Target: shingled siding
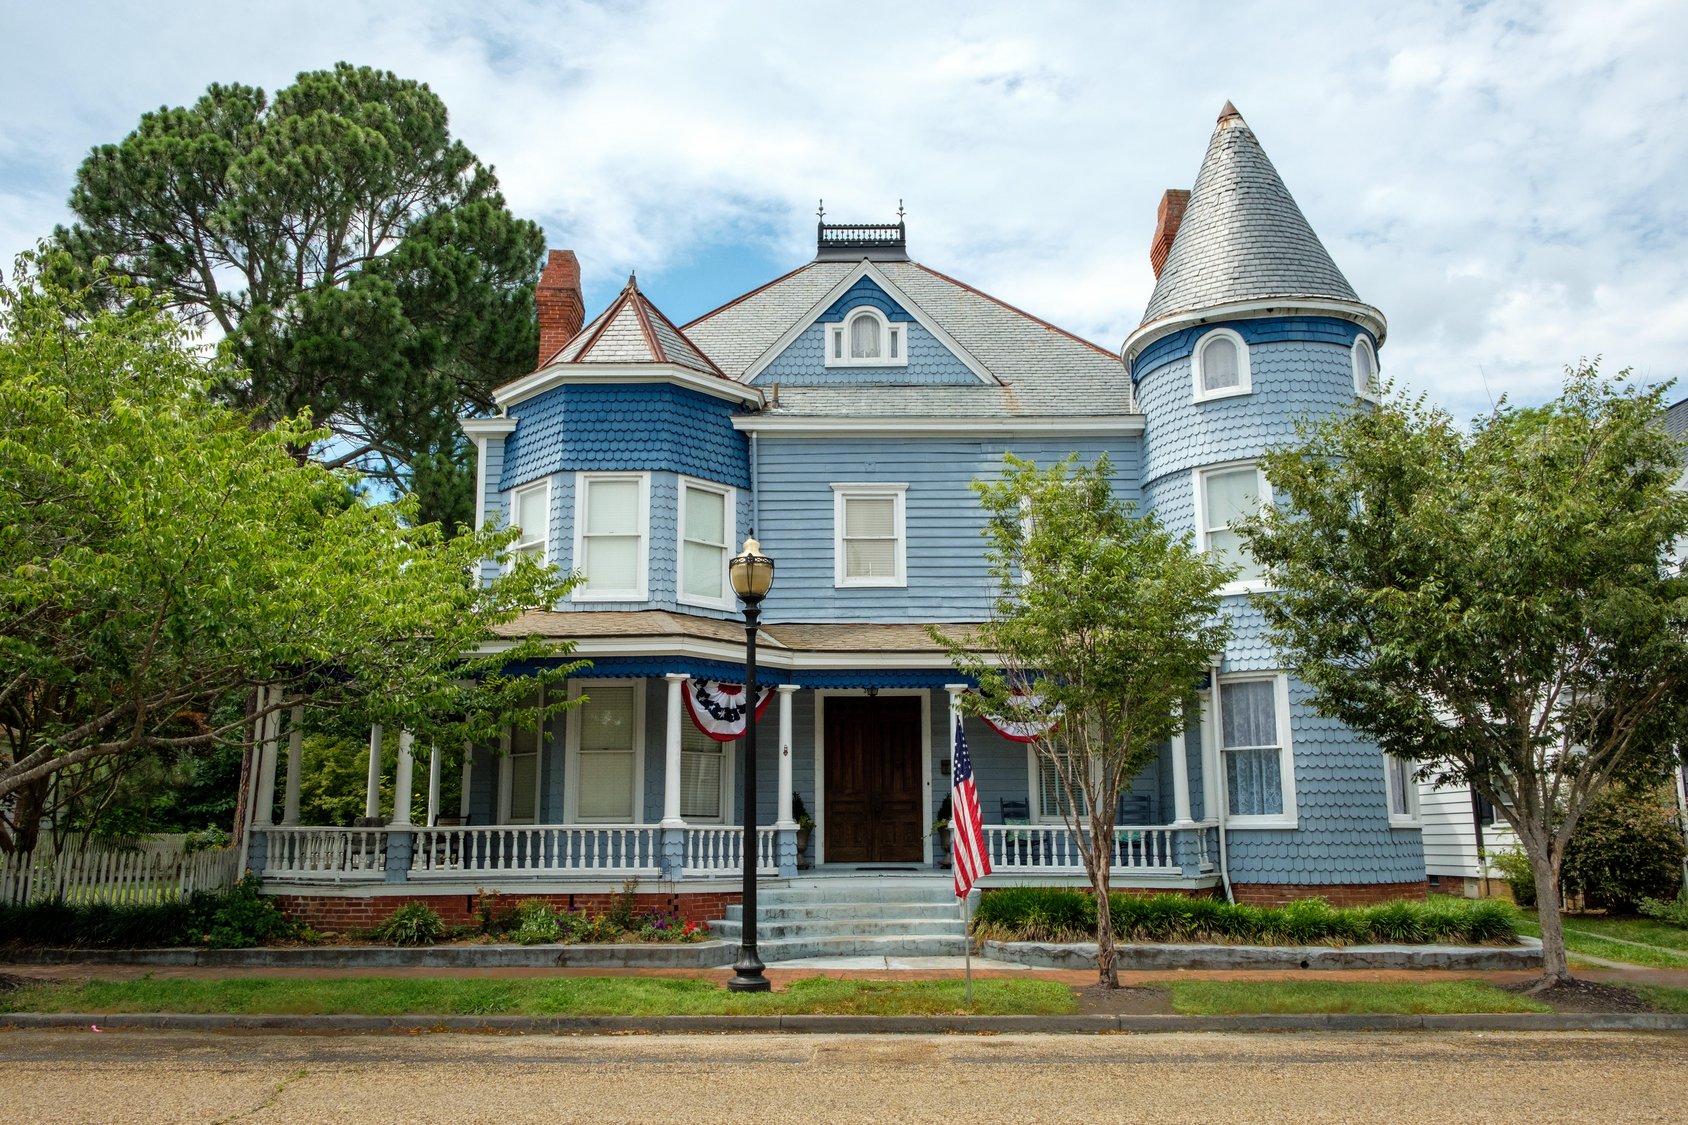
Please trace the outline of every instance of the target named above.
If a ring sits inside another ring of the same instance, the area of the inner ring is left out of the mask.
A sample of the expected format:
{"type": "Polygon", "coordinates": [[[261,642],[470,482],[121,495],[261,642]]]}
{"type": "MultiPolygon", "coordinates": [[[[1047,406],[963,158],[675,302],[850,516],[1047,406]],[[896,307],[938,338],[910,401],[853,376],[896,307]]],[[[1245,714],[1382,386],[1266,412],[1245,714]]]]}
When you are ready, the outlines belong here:
{"type": "Polygon", "coordinates": [[[922,437],[859,438],[818,440],[764,436],[760,445],[760,541],[778,565],[777,579],[765,606],[767,621],[952,621],[984,619],[996,589],[985,562],[984,513],[968,484],[975,478],[997,478],[1002,470],[1004,444],[1023,457],[1047,464],[1063,459],[1075,446],[1086,463],[1106,451],[1114,465],[1119,496],[1137,500],[1138,442],[1133,438],[1020,440],[984,442],[922,437]],[[836,588],[833,537],[834,507],[832,483],[906,483],[907,586],[836,588]]]}
{"type": "Polygon", "coordinates": [[[915,318],[870,277],[862,276],[818,317],[819,322],[841,322],[849,312],[862,305],[870,305],[881,311],[890,322],[913,322],[915,318]]]}
{"type": "MultiPolygon", "coordinates": [[[[504,495],[499,489],[505,457],[505,435],[495,435],[487,438],[480,446],[480,456],[485,458],[484,474],[481,478],[484,491],[481,498],[483,526],[502,526],[506,520],[504,495]]],[[[490,582],[497,576],[498,566],[491,558],[481,563],[482,582],[490,582]]]]}
{"type": "Polygon", "coordinates": [[[733,403],[679,387],[662,384],[595,385],[571,384],[554,388],[511,409],[520,424],[506,439],[498,489],[506,492],[549,474],[571,470],[664,470],[740,487],[749,486],[748,446],[745,437],[732,429],[731,419],[737,409],[733,403]]]}
{"type": "Polygon", "coordinates": [[[981,380],[920,323],[911,321],[905,327],[908,363],[904,366],[844,366],[829,368],[825,366],[826,323],[818,321],[807,329],[756,376],[752,383],[761,387],[776,383],[792,385],[854,384],[935,385],[978,385],[981,380]]]}

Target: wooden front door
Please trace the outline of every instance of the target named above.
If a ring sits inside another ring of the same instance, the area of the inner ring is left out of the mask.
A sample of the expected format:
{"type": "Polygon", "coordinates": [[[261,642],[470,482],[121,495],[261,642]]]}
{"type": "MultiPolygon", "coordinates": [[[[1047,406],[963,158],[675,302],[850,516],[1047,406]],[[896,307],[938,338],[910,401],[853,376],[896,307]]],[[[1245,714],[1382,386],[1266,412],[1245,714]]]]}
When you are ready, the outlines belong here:
{"type": "Polygon", "coordinates": [[[825,863],[919,862],[923,857],[922,709],[920,697],[832,697],[824,701],[825,863]]]}

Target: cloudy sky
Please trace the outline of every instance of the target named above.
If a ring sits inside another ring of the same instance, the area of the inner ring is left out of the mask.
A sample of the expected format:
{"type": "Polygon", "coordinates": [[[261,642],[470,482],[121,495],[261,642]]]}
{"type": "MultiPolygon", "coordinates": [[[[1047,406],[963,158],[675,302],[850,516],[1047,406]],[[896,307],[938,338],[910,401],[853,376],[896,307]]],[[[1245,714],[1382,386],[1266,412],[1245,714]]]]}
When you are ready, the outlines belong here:
{"type": "Polygon", "coordinates": [[[450,107],[455,133],[498,172],[512,208],[581,256],[591,312],[605,304],[635,267],[644,290],[681,323],[811,257],[817,198],[835,221],[889,221],[904,200],[913,256],[1113,349],[1137,322],[1153,282],[1146,251],[1161,191],[1191,185],[1220,106],[1235,101],[1355,289],[1390,318],[1384,374],[1468,417],[1504,393],[1531,402],[1552,394],[1565,364],[1595,354],[1649,382],[1688,376],[1688,68],[1688,5],[1667,0],[1543,3],[1150,4],[900,0],[839,5],[731,0],[322,2],[110,4],[65,1],[0,9],[0,234],[4,262],[61,222],[76,167],[92,146],[122,138],[148,109],[190,103],[213,81],[284,87],[297,72],[348,60],[428,82],[450,107]]]}

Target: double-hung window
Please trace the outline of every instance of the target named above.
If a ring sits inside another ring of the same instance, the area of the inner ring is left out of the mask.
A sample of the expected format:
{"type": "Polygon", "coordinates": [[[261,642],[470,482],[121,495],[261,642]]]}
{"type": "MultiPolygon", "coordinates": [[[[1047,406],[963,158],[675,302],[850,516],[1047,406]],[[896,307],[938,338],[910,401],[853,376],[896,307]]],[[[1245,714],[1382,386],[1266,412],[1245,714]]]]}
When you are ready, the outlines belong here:
{"type": "Polygon", "coordinates": [[[639,818],[639,798],[643,769],[643,681],[570,681],[571,694],[587,698],[568,712],[568,772],[565,779],[569,820],[581,823],[635,823],[639,818]]]}
{"type": "Polygon", "coordinates": [[[527,555],[542,564],[548,561],[548,544],[550,497],[550,481],[546,480],[514,492],[511,497],[510,523],[518,529],[518,539],[510,549],[511,555],[527,555]]]}
{"type": "Polygon", "coordinates": [[[727,578],[727,564],[731,555],[734,524],[734,493],[731,489],[681,477],[680,481],[678,601],[685,604],[732,609],[732,597],[727,578]]]}
{"type": "MultiPolygon", "coordinates": [[[[1053,755],[1039,752],[1035,746],[1028,746],[1035,773],[1038,799],[1034,817],[1041,823],[1064,823],[1070,814],[1073,802],[1069,799],[1060,777],[1060,767],[1066,767],[1070,774],[1075,765],[1082,769],[1082,763],[1075,763],[1072,754],[1060,753],[1053,755]]],[[[1073,798],[1077,803],[1080,815],[1087,815],[1088,810],[1080,779],[1074,776],[1073,798]]]]}
{"type": "Polygon", "coordinates": [[[1245,463],[1196,470],[1194,482],[1198,530],[1198,546],[1224,563],[1238,568],[1236,576],[1221,592],[1234,592],[1261,587],[1265,570],[1247,550],[1233,525],[1242,518],[1256,514],[1263,502],[1271,502],[1269,483],[1255,464],[1245,463]]]}
{"type": "Polygon", "coordinates": [[[683,718],[681,742],[681,787],[680,814],[684,820],[694,823],[721,823],[726,820],[728,807],[726,796],[731,767],[730,748],[737,744],[720,742],[703,733],[687,718],[683,718]]]}
{"type": "Polygon", "coordinates": [[[906,540],[905,501],[907,484],[834,484],[835,504],[835,585],[841,587],[906,587],[906,540]]]}
{"type": "MultiPolygon", "coordinates": [[[[505,824],[535,824],[540,818],[542,749],[547,744],[545,723],[537,725],[514,724],[507,731],[505,746],[506,753],[500,767],[498,821],[505,824]]],[[[543,706],[543,688],[525,703],[525,709],[536,710],[543,706]]]]}
{"type": "Polygon", "coordinates": [[[649,475],[640,473],[585,473],[578,475],[575,517],[575,568],[584,579],[573,595],[576,600],[645,601],[648,552],[649,475]]]}
{"type": "Polygon", "coordinates": [[[1218,685],[1219,730],[1228,823],[1232,827],[1295,827],[1296,819],[1293,771],[1288,715],[1287,680],[1281,674],[1262,676],[1223,676],[1218,685]]]}
{"type": "Polygon", "coordinates": [[[1418,786],[1414,776],[1416,771],[1413,763],[1409,760],[1391,755],[1384,755],[1389,821],[1392,827],[1416,827],[1420,824],[1418,786]]]}

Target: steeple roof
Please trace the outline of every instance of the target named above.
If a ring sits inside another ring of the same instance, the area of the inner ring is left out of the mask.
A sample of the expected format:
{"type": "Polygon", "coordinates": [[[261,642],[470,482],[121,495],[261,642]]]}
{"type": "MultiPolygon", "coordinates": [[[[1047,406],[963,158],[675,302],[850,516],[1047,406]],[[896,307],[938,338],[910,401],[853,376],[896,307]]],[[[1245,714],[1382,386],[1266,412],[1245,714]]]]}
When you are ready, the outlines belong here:
{"type": "Polygon", "coordinates": [[[635,276],[630,275],[627,284],[609,307],[589,324],[542,367],[557,365],[645,364],[668,364],[724,379],[726,374],[699,349],[638,289],[635,276]]]}
{"type": "Polygon", "coordinates": [[[1317,237],[1241,114],[1228,101],[1218,119],[1185,213],[1143,317],[1142,325],[1204,308],[1285,296],[1360,303],[1360,299],[1317,237]]]}

